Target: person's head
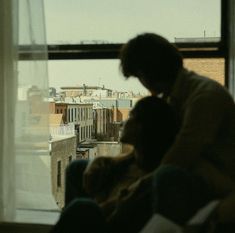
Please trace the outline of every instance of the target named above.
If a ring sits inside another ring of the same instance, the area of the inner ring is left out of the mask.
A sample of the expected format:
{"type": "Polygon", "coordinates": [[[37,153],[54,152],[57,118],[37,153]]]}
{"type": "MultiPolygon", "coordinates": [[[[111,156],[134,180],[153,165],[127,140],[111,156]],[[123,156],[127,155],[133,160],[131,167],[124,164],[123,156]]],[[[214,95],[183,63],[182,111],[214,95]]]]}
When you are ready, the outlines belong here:
{"type": "Polygon", "coordinates": [[[138,101],[130,113],[130,115],[124,126],[121,138],[121,142],[133,145],[135,150],[137,164],[141,167],[146,170],[152,170],[158,166],[163,156],[169,148],[173,142],[175,138],[178,128],[176,117],[172,109],[166,102],[161,99],[154,96],[145,97],[138,101]]]}
{"type": "Polygon", "coordinates": [[[167,91],[167,90],[174,82],[178,72],[183,66],[182,56],[181,55],[177,48],[172,45],[169,41],[162,37],[156,34],[152,33],[144,33],[146,34],[141,34],[128,41],[121,49],[120,54],[120,67],[123,74],[127,78],[132,76],[138,78],[141,83],[152,93],[156,94],[167,91]]]}

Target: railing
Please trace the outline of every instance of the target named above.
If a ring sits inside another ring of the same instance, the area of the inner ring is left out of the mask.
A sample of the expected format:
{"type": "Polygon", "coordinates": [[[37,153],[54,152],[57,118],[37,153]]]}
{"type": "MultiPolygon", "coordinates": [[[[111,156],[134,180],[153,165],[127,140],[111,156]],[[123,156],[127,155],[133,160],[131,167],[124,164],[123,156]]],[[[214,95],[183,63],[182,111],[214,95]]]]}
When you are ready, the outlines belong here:
{"type": "Polygon", "coordinates": [[[69,135],[67,136],[72,135],[76,135],[75,132],[75,130],[74,125],[70,124],[72,125],[68,125],[54,126],[50,126],[50,133],[52,137],[55,136],[59,136],[59,135],[63,136],[64,134],[64,136],[69,135]]]}

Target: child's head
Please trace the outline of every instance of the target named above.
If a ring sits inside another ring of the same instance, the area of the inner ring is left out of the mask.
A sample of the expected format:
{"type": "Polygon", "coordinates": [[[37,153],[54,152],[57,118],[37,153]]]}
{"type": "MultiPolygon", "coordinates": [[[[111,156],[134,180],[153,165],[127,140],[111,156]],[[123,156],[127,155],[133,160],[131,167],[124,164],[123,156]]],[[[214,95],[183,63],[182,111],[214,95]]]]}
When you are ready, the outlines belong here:
{"type": "Polygon", "coordinates": [[[124,125],[124,127],[121,139],[122,142],[130,144],[134,146],[136,154],[136,159],[139,166],[147,170],[151,170],[159,165],[160,161],[166,152],[173,142],[176,135],[178,129],[176,117],[173,110],[171,108],[166,102],[159,98],[152,96],[148,96],[138,101],[130,113],[130,117],[129,118],[124,125]]]}

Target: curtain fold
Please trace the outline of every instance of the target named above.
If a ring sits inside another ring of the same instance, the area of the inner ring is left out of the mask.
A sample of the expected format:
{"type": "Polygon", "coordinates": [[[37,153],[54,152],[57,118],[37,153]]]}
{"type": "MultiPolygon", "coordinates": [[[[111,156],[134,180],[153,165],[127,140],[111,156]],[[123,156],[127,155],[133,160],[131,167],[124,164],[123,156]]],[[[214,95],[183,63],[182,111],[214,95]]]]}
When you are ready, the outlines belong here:
{"type": "Polygon", "coordinates": [[[0,0],[0,104],[1,108],[0,121],[0,221],[12,221],[15,216],[15,167],[14,132],[15,126],[14,122],[15,110],[17,75],[17,68],[16,70],[17,59],[17,1],[11,0],[0,0]]]}
{"type": "Polygon", "coordinates": [[[44,6],[42,0],[33,1],[31,0],[21,0],[18,2],[19,14],[19,45],[24,54],[23,59],[18,61],[18,91],[16,106],[15,123],[16,121],[15,132],[16,154],[16,205],[17,209],[28,209],[47,210],[56,209],[56,204],[51,192],[51,159],[49,153],[49,122],[48,83],[47,60],[47,50],[44,15],[44,6]]]}
{"type": "Polygon", "coordinates": [[[17,210],[22,209],[53,210],[58,208],[52,195],[51,184],[51,160],[49,152],[49,117],[48,94],[47,55],[47,48],[45,31],[44,12],[43,0],[0,0],[0,104],[1,108],[0,121],[0,221],[13,221],[17,220],[17,210]],[[19,59],[18,50],[24,51],[24,56],[19,59]]]}

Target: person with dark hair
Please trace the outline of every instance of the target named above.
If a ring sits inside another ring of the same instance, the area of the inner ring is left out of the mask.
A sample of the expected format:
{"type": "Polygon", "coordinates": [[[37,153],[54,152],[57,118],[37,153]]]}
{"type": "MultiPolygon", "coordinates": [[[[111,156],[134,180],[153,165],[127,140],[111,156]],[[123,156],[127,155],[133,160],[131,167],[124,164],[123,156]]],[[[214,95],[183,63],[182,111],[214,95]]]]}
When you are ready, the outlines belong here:
{"type": "Polygon", "coordinates": [[[161,93],[168,95],[174,83],[179,71],[183,68],[183,63],[182,56],[178,50],[164,38],[158,35],[151,33],[145,33],[147,34],[142,34],[132,39],[121,48],[120,57],[120,66],[123,74],[127,79],[131,76],[138,78],[141,83],[154,95],[161,93]]]}
{"type": "Polygon", "coordinates": [[[178,128],[178,123],[174,113],[170,106],[162,100],[153,96],[148,96],[138,101],[131,111],[128,119],[124,124],[120,140],[123,143],[128,144],[133,146],[133,151],[126,155],[122,155],[114,157],[97,157],[94,161],[90,163],[84,173],[84,189],[100,206],[105,214],[107,223],[109,227],[114,228],[111,232],[138,232],[152,214],[152,175],[150,175],[159,165],[162,157],[173,142],[178,128]]]}
{"type": "Polygon", "coordinates": [[[127,187],[141,177],[151,172],[159,166],[162,157],[173,142],[178,128],[174,112],[167,103],[156,97],[150,96],[144,98],[137,102],[135,106],[131,111],[128,119],[124,124],[122,134],[120,139],[122,143],[128,144],[133,146],[133,151],[126,155],[122,155],[114,157],[97,157],[94,161],[90,163],[84,173],[84,190],[100,203],[120,194],[121,190],[127,187]]]}
{"type": "Polygon", "coordinates": [[[175,111],[179,119],[180,127],[174,142],[166,152],[161,161],[161,165],[173,165],[201,175],[211,188],[218,198],[223,198],[230,193],[235,190],[235,105],[232,97],[226,89],[218,83],[208,78],[186,69],[183,65],[182,55],[177,48],[164,38],[154,33],[145,33],[137,36],[130,40],[121,48],[120,55],[120,67],[123,74],[126,78],[135,77],[148,89],[153,96],[161,96],[175,111]]]}

